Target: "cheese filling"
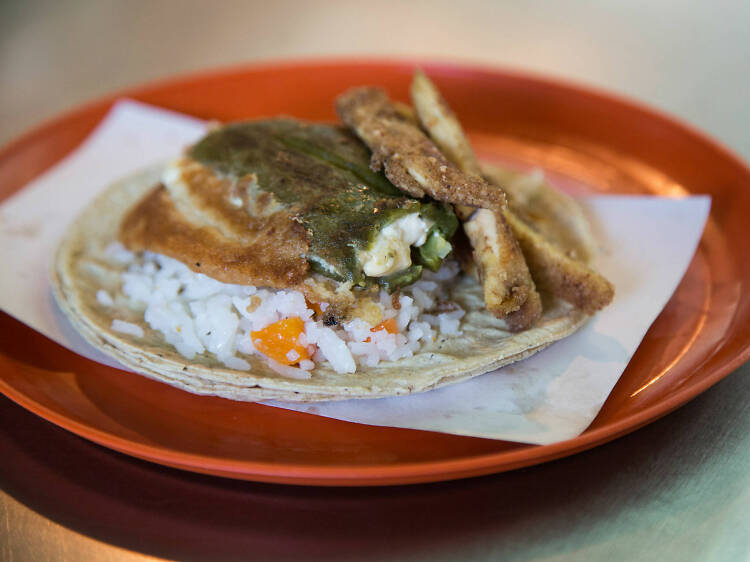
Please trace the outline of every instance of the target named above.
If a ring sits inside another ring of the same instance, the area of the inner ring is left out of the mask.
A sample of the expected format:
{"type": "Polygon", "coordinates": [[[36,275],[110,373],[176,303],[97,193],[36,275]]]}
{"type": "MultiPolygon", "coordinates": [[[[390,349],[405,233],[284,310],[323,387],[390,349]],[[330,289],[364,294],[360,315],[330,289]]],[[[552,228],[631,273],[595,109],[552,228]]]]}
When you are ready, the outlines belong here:
{"type": "Polygon", "coordinates": [[[375,240],[367,250],[358,251],[358,258],[366,275],[372,277],[380,277],[390,275],[408,268],[412,264],[411,257],[411,246],[420,247],[426,242],[427,235],[432,225],[430,221],[425,221],[416,213],[412,213],[395,220],[380,231],[375,240]]]}

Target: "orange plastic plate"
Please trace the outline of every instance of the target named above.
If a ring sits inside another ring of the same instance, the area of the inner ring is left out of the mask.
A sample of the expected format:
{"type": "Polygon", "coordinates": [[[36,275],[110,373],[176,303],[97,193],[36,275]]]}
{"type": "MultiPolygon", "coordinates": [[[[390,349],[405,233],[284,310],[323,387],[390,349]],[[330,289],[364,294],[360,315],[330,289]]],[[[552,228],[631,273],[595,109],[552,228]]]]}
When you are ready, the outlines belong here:
{"type": "MultiPolygon", "coordinates": [[[[745,240],[750,209],[750,171],[741,161],[710,139],[680,123],[634,103],[558,81],[477,67],[421,63],[454,107],[482,157],[524,167],[541,166],[560,184],[611,193],[708,194],[714,199],[710,220],[697,252],[680,286],[649,332],[595,421],[577,438],[544,447],[427,432],[359,425],[259,405],[195,396],[130,373],[104,367],[69,352],[6,315],[0,313],[0,391],[36,414],[81,436],[121,452],[169,466],[240,479],[300,484],[371,485],[437,481],[503,471],[563,457],[614,439],[664,415],[716,383],[750,357],[750,261],[745,240]]],[[[346,60],[261,65],[179,78],[123,92],[72,111],[14,141],[0,152],[0,199],[10,196],[77,146],[105,114],[116,98],[125,96],[202,118],[228,120],[285,114],[313,120],[334,120],[333,99],[351,85],[375,84],[387,88],[392,95],[406,101],[413,63],[346,60]]]]}

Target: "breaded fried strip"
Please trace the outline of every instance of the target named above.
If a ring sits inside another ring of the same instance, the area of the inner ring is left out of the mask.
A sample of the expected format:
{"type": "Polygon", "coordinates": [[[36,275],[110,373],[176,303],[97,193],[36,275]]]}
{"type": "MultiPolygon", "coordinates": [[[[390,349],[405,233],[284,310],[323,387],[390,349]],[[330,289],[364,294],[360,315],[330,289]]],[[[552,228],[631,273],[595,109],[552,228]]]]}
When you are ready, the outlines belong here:
{"type": "Polygon", "coordinates": [[[415,124],[399,112],[382,89],[369,87],[351,89],[339,96],[336,105],[340,117],[372,150],[371,168],[375,171],[383,169],[390,182],[414,197],[422,198],[426,194],[437,200],[450,203],[494,210],[503,209],[506,204],[504,193],[490,185],[480,177],[469,176],[452,164],[415,124]]]}
{"type": "MultiPolygon", "coordinates": [[[[430,137],[443,153],[464,172],[480,178],[482,172],[478,162],[457,118],[433,84],[422,71],[416,70],[411,86],[411,95],[419,121],[430,137]]],[[[511,230],[503,217],[499,218],[491,211],[456,204],[455,210],[462,222],[473,251],[474,259],[480,273],[486,303],[491,303],[497,298],[495,294],[497,287],[503,285],[507,260],[503,258],[499,248],[491,242],[501,238],[514,239],[511,230]]],[[[542,310],[541,300],[534,287],[532,279],[528,299],[520,309],[506,319],[513,330],[522,330],[529,326],[541,316],[542,310]]]]}
{"type": "Polygon", "coordinates": [[[487,209],[491,220],[501,226],[494,231],[497,235],[483,239],[484,255],[495,255],[494,260],[476,259],[483,282],[486,308],[501,318],[520,311],[508,324],[516,331],[530,326],[541,312],[540,301],[519,246],[512,236],[502,214],[506,204],[504,193],[486,182],[483,178],[465,173],[446,158],[415,124],[396,109],[383,90],[375,88],[356,88],[345,93],[337,98],[337,110],[341,118],[372,150],[371,168],[376,171],[384,167],[386,176],[393,184],[415,197],[422,197],[426,194],[437,200],[465,206],[487,209]]]}
{"type": "Polygon", "coordinates": [[[481,177],[482,171],[471,146],[456,116],[434,84],[421,70],[417,69],[413,77],[410,90],[411,96],[419,122],[428,135],[446,157],[466,173],[481,177]]]}
{"type": "Polygon", "coordinates": [[[581,262],[568,257],[525,222],[512,213],[508,213],[506,217],[523,251],[524,255],[538,287],[564,299],[585,312],[592,313],[605,307],[613,300],[614,288],[610,282],[581,262]]]}
{"type": "MultiPolygon", "coordinates": [[[[514,258],[506,255],[509,244],[502,244],[501,240],[514,240],[510,227],[505,221],[497,221],[499,214],[480,208],[471,219],[463,223],[464,229],[472,247],[473,258],[482,283],[485,306],[497,316],[501,316],[492,307],[504,297],[502,293],[509,284],[512,291],[516,290],[512,282],[512,272],[508,271],[506,264],[514,258]]],[[[532,280],[527,286],[526,298],[518,310],[502,315],[512,331],[520,331],[529,327],[540,317],[542,310],[541,300],[532,280]]]]}
{"type": "Polygon", "coordinates": [[[548,292],[565,300],[588,313],[592,313],[605,307],[611,302],[614,296],[614,287],[608,280],[581,261],[568,256],[557,246],[533,228],[533,222],[527,222],[510,210],[506,210],[505,217],[522,249],[525,258],[538,289],[548,292]]]}
{"type": "Polygon", "coordinates": [[[413,108],[409,105],[403,102],[395,101],[394,106],[397,112],[405,119],[409,121],[414,123],[418,123],[416,115],[413,108]]]}
{"type": "Polygon", "coordinates": [[[567,256],[583,263],[589,263],[595,254],[595,248],[591,245],[592,237],[590,225],[578,202],[571,196],[550,186],[544,179],[543,173],[539,170],[530,173],[526,173],[488,166],[483,168],[483,175],[490,183],[502,186],[508,199],[509,209],[526,223],[532,225],[535,231],[551,242],[567,256]]]}
{"type": "MultiPolygon", "coordinates": [[[[541,289],[561,298],[590,314],[610,303],[614,294],[613,286],[603,277],[579,261],[572,259],[531,227],[510,208],[505,208],[504,216],[521,248],[536,285],[541,289]]],[[[438,147],[460,168],[468,173],[481,174],[481,169],[473,151],[455,115],[437,89],[425,74],[417,70],[413,79],[411,92],[417,115],[421,124],[438,147]]],[[[472,236],[469,225],[477,220],[476,215],[464,227],[475,249],[481,232],[493,227],[488,221],[482,221],[472,236]]],[[[457,207],[459,216],[466,211],[457,207]]],[[[519,197],[514,202],[522,204],[523,199],[519,197]]]]}

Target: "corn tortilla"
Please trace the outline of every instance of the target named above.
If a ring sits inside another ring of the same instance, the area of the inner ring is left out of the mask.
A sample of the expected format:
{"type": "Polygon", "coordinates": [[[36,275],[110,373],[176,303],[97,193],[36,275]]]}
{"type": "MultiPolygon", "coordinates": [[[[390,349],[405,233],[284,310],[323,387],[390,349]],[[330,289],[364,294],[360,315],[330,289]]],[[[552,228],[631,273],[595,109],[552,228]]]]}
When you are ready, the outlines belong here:
{"type": "MultiPolygon", "coordinates": [[[[461,335],[441,336],[411,357],[392,362],[384,361],[373,367],[359,365],[355,374],[338,374],[326,363],[317,364],[309,380],[290,379],[277,374],[258,356],[242,356],[252,365],[249,371],[230,370],[208,352],[189,361],[146,324],[141,311],[129,308],[120,288],[123,268],[107,258],[105,249],[116,240],[120,223],[125,214],[158,183],[162,166],[134,174],[113,184],[89,205],[67,230],[57,252],[52,269],[52,285],[57,302],[67,318],[89,343],[137,373],[193,393],[251,402],[269,399],[304,402],[395,396],[427,391],[466,380],[527,357],[576,331],[590,316],[562,301],[544,295],[544,312],[540,321],[527,331],[514,333],[484,308],[481,286],[471,277],[462,274],[451,295],[468,312],[461,322],[461,335]],[[114,317],[138,325],[144,330],[141,338],[114,331],[111,327],[114,317]],[[115,306],[103,306],[95,296],[101,288],[114,296],[115,306]]],[[[583,213],[566,205],[564,223],[576,225],[568,230],[576,246],[586,248],[590,256],[594,248],[583,213]]]]}

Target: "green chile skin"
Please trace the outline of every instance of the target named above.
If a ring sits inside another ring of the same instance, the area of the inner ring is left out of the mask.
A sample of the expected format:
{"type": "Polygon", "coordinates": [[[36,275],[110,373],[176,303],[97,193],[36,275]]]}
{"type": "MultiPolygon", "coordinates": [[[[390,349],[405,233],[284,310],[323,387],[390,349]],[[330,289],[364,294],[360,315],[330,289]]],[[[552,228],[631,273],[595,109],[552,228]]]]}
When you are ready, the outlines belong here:
{"type": "MultiPolygon", "coordinates": [[[[366,286],[379,283],[390,291],[417,280],[421,274],[421,266],[386,278],[367,278],[356,256],[358,250],[368,248],[382,228],[399,217],[416,212],[435,223],[433,227],[445,240],[450,240],[457,228],[458,222],[450,206],[429,200],[417,200],[404,195],[381,174],[369,169],[370,152],[355,136],[342,127],[326,124],[309,124],[288,118],[265,120],[233,123],[210,132],[189,150],[189,156],[214,170],[219,174],[235,180],[253,173],[257,178],[257,189],[271,193],[277,202],[290,209],[307,231],[310,246],[307,258],[313,270],[340,281],[352,281],[355,285],[366,286]]],[[[429,256],[429,265],[434,268],[436,256],[429,256]]]]}

